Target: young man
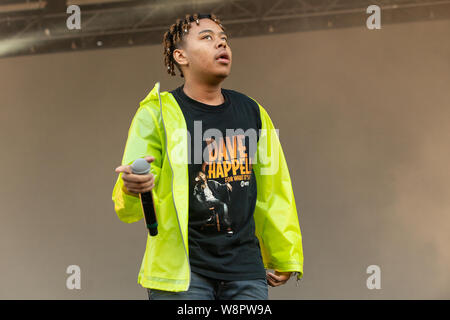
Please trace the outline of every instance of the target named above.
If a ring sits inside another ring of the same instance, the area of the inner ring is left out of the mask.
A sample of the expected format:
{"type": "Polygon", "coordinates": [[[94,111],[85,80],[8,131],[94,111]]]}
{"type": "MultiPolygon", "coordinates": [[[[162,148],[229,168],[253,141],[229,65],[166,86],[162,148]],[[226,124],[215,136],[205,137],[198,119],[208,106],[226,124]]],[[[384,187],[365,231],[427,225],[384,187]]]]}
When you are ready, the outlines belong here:
{"type": "Polygon", "coordinates": [[[121,220],[128,223],[139,221],[143,216],[139,193],[152,191],[158,224],[158,236],[149,236],[137,283],[148,289],[149,299],[268,299],[268,285],[275,287],[286,283],[291,276],[296,275],[299,281],[303,275],[303,257],[302,240],[294,196],[287,164],[273,123],[264,108],[253,99],[237,91],[221,88],[221,84],[231,71],[232,54],[225,29],[215,15],[194,15],[178,20],[164,35],[164,48],[165,64],[169,74],[174,75],[175,65],[185,80],[184,84],[172,91],[160,92],[159,82],[141,103],[131,124],[121,166],[115,172],[120,173],[113,191],[116,212],[121,220]],[[151,164],[151,173],[143,176],[132,174],[130,164],[138,158],[146,158],[151,164]],[[264,269],[275,269],[273,274],[264,269]]]}

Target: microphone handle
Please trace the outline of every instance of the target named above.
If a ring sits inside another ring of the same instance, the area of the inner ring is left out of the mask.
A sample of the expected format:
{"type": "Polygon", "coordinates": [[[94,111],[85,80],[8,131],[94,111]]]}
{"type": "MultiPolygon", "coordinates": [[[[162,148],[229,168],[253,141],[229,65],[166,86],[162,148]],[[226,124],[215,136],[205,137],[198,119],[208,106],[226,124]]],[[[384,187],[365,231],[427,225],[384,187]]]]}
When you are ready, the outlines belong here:
{"type": "Polygon", "coordinates": [[[157,227],[158,225],[156,218],[156,215],[151,190],[150,192],[140,193],[140,197],[144,214],[145,222],[151,236],[156,236],[158,233],[157,227]]]}

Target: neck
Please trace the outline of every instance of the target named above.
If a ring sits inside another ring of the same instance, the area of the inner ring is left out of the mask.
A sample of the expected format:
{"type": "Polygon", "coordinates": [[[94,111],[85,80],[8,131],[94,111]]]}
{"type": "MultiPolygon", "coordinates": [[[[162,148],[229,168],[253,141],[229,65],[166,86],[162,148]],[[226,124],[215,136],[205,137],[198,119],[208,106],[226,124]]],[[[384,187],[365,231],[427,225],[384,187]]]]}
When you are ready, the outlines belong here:
{"type": "Polygon", "coordinates": [[[221,91],[221,86],[219,82],[214,84],[195,81],[186,79],[183,89],[184,93],[191,98],[198,101],[210,105],[214,105],[212,106],[223,104],[225,101],[221,91]]]}

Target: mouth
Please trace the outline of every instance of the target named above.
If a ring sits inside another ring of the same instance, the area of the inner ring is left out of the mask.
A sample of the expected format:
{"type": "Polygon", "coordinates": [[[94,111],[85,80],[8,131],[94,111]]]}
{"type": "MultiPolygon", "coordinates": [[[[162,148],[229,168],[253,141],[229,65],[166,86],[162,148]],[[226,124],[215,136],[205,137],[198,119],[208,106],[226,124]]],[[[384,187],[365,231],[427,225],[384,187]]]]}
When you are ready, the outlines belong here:
{"type": "Polygon", "coordinates": [[[230,59],[227,53],[221,53],[217,58],[216,56],[216,61],[218,61],[220,63],[228,64],[230,63],[230,59]]]}

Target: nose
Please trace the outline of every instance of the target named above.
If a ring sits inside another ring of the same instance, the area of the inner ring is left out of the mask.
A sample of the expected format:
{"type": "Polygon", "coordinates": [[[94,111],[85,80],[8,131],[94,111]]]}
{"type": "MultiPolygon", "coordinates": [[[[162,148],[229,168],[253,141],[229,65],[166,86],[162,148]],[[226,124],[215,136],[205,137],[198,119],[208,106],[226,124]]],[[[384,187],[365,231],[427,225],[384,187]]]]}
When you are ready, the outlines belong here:
{"type": "Polygon", "coordinates": [[[219,46],[218,44],[219,49],[221,47],[226,48],[227,44],[226,40],[222,39],[219,40],[219,46]]]}

